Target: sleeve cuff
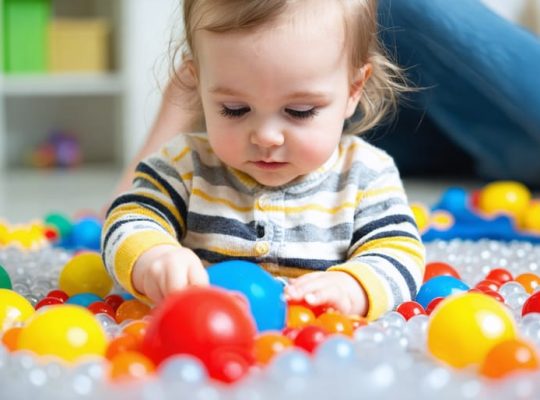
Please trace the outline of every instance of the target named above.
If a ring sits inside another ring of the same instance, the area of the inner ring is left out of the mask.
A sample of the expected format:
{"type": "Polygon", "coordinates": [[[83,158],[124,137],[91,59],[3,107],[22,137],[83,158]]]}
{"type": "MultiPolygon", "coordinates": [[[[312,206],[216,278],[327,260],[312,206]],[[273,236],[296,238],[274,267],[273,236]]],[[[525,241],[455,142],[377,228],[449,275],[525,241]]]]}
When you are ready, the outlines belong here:
{"type": "Polygon", "coordinates": [[[368,311],[366,317],[369,321],[375,320],[388,311],[388,305],[389,303],[386,291],[379,277],[368,265],[357,262],[348,262],[346,263],[337,265],[328,269],[328,271],[338,271],[345,272],[354,277],[363,288],[367,296],[368,306],[368,311]]]}
{"type": "Polygon", "coordinates": [[[178,241],[166,233],[155,231],[144,231],[133,234],[119,245],[114,261],[114,272],[119,283],[123,287],[140,300],[148,304],[152,303],[150,299],[143,295],[134,288],[131,279],[133,267],[136,261],[143,253],[152,248],[161,245],[172,245],[181,246],[178,241]]]}

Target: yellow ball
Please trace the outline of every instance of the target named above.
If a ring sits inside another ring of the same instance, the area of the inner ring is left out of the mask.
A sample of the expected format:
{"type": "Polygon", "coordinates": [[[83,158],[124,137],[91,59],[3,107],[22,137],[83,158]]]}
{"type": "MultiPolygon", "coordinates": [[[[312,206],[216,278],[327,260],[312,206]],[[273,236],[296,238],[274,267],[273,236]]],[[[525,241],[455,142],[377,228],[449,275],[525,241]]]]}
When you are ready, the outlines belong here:
{"type": "Polygon", "coordinates": [[[429,226],[430,214],[428,208],[424,205],[420,203],[410,203],[410,207],[413,213],[413,216],[416,222],[418,229],[421,233],[425,231],[429,226]]]}
{"type": "Polygon", "coordinates": [[[70,296],[82,293],[92,293],[98,296],[103,297],[107,296],[113,287],[113,282],[106,269],[100,255],[95,252],[85,252],[75,255],[64,267],[59,278],[59,288],[64,291],[70,296]]]}
{"type": "Polygon", "coordinates": [[[97,320],[91,312],[82,307],[74,305],[59,305],[41,310],[28,320],[27,324],[20,333],[18,344],[18,349],[31,351],[38,355],[52,355],[71,362],[85,356],[104,356],[107,344],[106,334],[97,320]]]}
{"type": "Polygon", "coordinates": [[[536,234],[540,234],[540,200],[532,200],[529,206],[525,212],[523,217],[523,221],[522,225],[524,229],[536,234]]]}
{"type": "Polygon", "coordinates": [[[504,213],[509,215],[514,218],[516,222],[520,222],[529,204],[531,198],[531,194],[527,187],[519,182],[507,181],[498,181],[486,185],[480,192],[478,200],[478,208],[483,212],[489,215],[504,213]]]}
{"type": "Polygon", "coordinates": [[[431,316],[428,326],[427,334],[428,348],[434,357],[454,367],[459,368],[480,364],[490,349],[495,345],[505,340],[515,339],[517,330],[514,319],[500,302],[486,295],[477,293],[465,293],[452,296],[440,303],[431,316]]]}
{"type": "Polygon", "coordinates": [[[7,289],[0,289],[0,333],[8,329],[18,323],[23,322],[34,314],[34,309],[30,302],[14,291],[7,289]]]}

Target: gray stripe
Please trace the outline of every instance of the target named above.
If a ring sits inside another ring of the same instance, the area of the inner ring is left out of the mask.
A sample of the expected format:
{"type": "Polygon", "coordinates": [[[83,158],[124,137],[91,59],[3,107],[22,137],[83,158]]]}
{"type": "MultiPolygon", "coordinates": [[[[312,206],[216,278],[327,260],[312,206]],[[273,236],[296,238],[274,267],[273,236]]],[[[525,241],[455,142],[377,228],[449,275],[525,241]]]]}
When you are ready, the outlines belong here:
{"type": "Polygon", "coordinates": [[[286,229],[284,233],[284,240],[287,242],[329,242],[343,240],[351,241],[350,240],[352,236],[353,224],[351,223],[343,223],[327,228],[323,228],[310,224],[305,224],[297,226],[293,228],[286,229]]]}
{"type": "MultiPolygon", "coordinates": [[[[388,275],[384,269],[380,267],[375,263],[371,265],[373,269],[377,272],[377,274],[383,277],[390,287],[392,293],[394,298],[394,305],[399,305],[404,301],[403,294],[399,287],[393,278],[388,275]]],[[[365,256],[368,257],[370,256],[365,256]]]]}
{"type": "Polygon", "coordinates": [[[393,197],[373,204],[369,206],[364,208],[360,208],[355,214],[355,218],[359,218],[372,217],[376,216],[379,217],[386,211],[392,207],[398,205],[407,205],[406,201],[402,198],[398,197],[393,197]]]}

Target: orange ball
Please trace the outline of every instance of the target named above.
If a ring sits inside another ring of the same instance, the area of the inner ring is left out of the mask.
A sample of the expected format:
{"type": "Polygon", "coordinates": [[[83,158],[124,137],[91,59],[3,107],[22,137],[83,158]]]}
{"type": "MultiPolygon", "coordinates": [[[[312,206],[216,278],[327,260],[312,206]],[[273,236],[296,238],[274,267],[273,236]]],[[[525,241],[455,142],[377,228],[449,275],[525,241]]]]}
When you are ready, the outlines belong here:
{"type": "Polygon", "coordinates": [[[522,285],[529,294],[533,293],[536,287],[540,286],[540,277],[537,275],[533,273],[524,273],[515,277],[514,280],[522,285]]]}
{"type": "Polygon", "coordinates": [[[145,316],[149,314],[151,310],[149,306],[136,299],[134,299],[125,301],[120,305],[116,311],[116,320],[118,324],[126,320],[136,320],[141,319],[145,316]]]}
{"type": "Polygon", "coordinates": [[[507,340],[499,343],[492,348],[486,355],[480,367],[479,371],[483,376],[496,379],[505,377],[513,373],[521,371],[530,371],[538,369],[539,363],[535,348],[530,344],[523,340],[517,338],[507,340]]]}
{"type": "Polygon", "coordinates": [[[112,380],[126,380],[143,379],[154,373],[155,369],[155,366],[150,359],[138,352],[129,351],[119,354],[111,360],[109,375],[112,380]]]}
{"type": "Polygon", "coordinates": [[[148,321],[142,320],[136,320],[131,322],[124,326],[122,330],[123,333],[134,337],[142,342],[142,340],[147,330],[148,326],[148,321]]]}
{"type": "Polygon", "coordinates": [[[335,312],[326,312],[317,317],[316,324],[317,325],[325,329],[327,332],[335,334],[342,334],[348,336],[353,336],[354,326],[353,321],[346,316],[342,314],[335,312]]]}
{"type": "Polygon", "coordinates": [[[2,342],[4,345],[8,350],[13,352],[13,351],[17,350],[18,341],[19,335],[22,329],[21,327],[14,327],[7,329],[4,333],[2,337],[2,342]]]}
{"type": "Polygon", "coordinates": [[[142,342],[137,338],[131,335],[123,334],[113,339],[109,342],[105,353],[105,357],[110,360],[111,360],[121,353],[131,351],[135,351],[139,350],[142,342]]]}
{"type": "Polygon", "coordinates": [[[268,332],[260,335],[255,339],[254,348],[254,354],[256,361],[260,364],[266,365],[272,360],[275,355],[292,346],[293,344],[292,340],[285,336],[275,332],[268,332]]]}
{"type": "Polygon", "coordinates": [[[315,320],[315,315],[312,310],[306,307],[299,305],[291,305],[288,307],[287,318],[287,322],[286,326],[290,328],[300,328],[312,324],[315,320]]]}

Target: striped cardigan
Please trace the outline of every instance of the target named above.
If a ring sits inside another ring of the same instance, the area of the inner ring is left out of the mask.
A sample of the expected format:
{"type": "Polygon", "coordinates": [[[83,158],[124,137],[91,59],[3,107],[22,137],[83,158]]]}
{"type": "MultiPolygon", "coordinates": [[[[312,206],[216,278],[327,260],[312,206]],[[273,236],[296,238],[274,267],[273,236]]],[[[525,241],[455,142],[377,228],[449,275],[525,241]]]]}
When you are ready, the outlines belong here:
{"type": "Polygon", "coordinates": [[[390,156],[355,136],[344,135],[338,148],[327,162],[317,170],[279,188],[264,187],[244,173],[223,165],[213,152],[204,134],[181,135],[154,155],[139,163],[132,189],[114,200],[104,225],[102,240],[103,258],[110,274],[128,291],[137,294],[131,283],[131,272],[136,259],[151,247],[162,244],[178,244],[191,248],[206,265],[230,259],[248,260],[256,263],[275,275],[294,277],[310,271],[332,270],[345,271],[357,279],[367,293],[369,304],[368,318],[373,319],[404,301],[415,297],[423,276],[424,264],[424,250],[396,168],[390,156]]]}

